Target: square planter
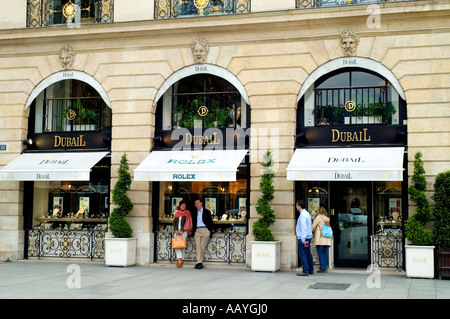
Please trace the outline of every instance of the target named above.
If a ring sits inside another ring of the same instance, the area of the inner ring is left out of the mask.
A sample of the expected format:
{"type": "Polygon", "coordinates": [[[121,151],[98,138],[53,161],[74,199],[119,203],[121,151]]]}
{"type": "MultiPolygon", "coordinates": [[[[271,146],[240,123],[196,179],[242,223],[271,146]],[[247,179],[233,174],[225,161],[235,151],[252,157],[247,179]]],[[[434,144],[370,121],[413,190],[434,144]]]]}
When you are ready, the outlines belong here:
{"type": "Polygon", "coordinates": [[[251,255],[251,267],[252,271],[264,271],[275,272],[280,270],[280,261],[281,241],[251,241],[252,252],[251,255]]]}
{"type": "Polygon", "coordinates": [[[136,256],[137,238],[105,238],[105,266],[122,266],[124,267],[136,265],[136,256]]]}
{"type": "Polygon", "coordinates": [[[434,246],[423,246],[409,245],[405,245],[405,256],[406,276],[416,278],[434,278],[434,246]]]}

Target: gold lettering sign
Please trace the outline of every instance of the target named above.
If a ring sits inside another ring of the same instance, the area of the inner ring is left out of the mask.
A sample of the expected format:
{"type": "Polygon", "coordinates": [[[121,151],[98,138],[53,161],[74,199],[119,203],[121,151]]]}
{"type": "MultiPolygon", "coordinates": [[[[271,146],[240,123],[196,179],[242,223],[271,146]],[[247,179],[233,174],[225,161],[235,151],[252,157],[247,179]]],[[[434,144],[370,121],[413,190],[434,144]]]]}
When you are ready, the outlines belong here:
{"type": "Polygon", "coordinates": [[[58,135],[54,136],[54,147],[64,147],[68,148],[73,147],[84,147],[86,146],[86,142],[84,138],[84,135],[80,135],[77,137],[65,137],[57,136],[58,135]]]}
{"type": "Polygon", "coordinates": [[[368,129],[364,129],[361,131],[341,131],[337,129],[332,129],[332,143],[341,142],[369,142],[371,141],[371,137],[367,132],[368,129]]]}
{"type": "Polygon", "coordinates": [[[217,133],[214,133],[208,137],[208,136],[197,135],[193,135],[189,133],[185,133],[185,145],[192,145],[190,144],[198,145],[202,145],[213,144],[217,145],[221,143],[219,138],[218,140],[217,136],[217,133]]]}

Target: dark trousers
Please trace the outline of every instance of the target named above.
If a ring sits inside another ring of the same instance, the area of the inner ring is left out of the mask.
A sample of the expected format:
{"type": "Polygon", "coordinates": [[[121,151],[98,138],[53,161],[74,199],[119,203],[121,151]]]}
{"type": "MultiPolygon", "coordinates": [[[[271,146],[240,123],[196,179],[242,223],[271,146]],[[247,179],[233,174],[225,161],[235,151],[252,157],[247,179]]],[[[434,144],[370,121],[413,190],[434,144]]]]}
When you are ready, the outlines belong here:
{"type": "Polygon", "coordinates": [[[303,273],[310,273],[310,274],[314,272],[314,266],[313,259],[310,246],[311,246],[311,238],[305,240],[308,242],[308,247],[305,247],[300,239],[298,239],[298,245],[299,255],[301,259],[303,268],[303,273]]]}

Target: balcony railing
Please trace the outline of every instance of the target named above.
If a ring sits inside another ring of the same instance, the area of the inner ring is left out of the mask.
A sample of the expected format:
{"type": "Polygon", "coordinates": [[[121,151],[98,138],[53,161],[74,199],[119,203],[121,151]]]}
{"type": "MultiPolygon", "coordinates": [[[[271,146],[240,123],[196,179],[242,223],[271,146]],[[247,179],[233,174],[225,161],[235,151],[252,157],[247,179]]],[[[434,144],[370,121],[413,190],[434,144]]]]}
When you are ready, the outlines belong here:
{"type": "Polygon", "coordinates": [[[111,126],[111,110],[109,109],[101,98],[72,98],[68,99],[47,99],[43,100],[44,105],[43,128],[43,132],[59,132],[82,131],[96,131],[109,130],[111,126]]]}
{"type": "Polygon", "coordinates": [[[155,0],[155,19],[173,18],[187,16],[201,16],[227,14],[244,13],[250,12],[250,8],[251,0],[155,0]]]}
{"type": "Polygon", "coordinates": [[[72,25],[74,26],[85,23],[98,23],[113,22],[113,16],[114,0],[27,0],[27,27],[37,27],[55,25],[72,25]]]}
{"type": "Polygon", "coordinates": [[[390,100],[390,96],[389,87],[384,86],[380,87],[339,88],[327,89],[316,89],[315,94],[314,121],[315,125],[346,124],[394,124],[395,120],[394,116],[397,112],[397,109],[390,100]]]}

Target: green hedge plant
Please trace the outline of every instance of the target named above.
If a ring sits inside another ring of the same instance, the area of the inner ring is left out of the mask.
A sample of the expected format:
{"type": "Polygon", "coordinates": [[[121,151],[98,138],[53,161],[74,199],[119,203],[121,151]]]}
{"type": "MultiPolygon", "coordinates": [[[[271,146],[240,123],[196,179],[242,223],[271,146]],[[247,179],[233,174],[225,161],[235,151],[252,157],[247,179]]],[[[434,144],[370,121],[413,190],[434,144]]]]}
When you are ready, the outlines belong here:
{"type": "Polygon", "coordinates": [[[433,244],[433,240],[432,233],[429,229],[425,229],[424,226],[432,220],[431,207],[426,193],[427,187],[425,176],[424,177],[425,171],[423,166],[422,155],[421,151],[415,154],[414,167],[414,173],[412,177],[412,185],[407,189],[411,200],[416,204],[416,214],[408,218],[404,225],[405,227],[405,236],[412,245],[419,245],[428,246],[433,244]]]}
{"type": "Polygon", "coordinates": [[[438,174],[435,181],[434,188],[435,191],[432,197],[435,203],[435,206],[433,211],[434,221],[434,227],[433,231],[434,243],[438,246],[442,248],[450,248],[450,171],[446,171],[446,172],[438,174]]]}
{"type": "Polygon", "coordinates": [[[274,192],[275,190],[273,184],[274,173],[272,169],[273,163],[272,155],[270,151],[267,151],[264,156],[262,163],[262,174],[259,187],[260,189],[261,195],[256,204],[256,211],[262,217],[253,223],[253,227],[252,232],[256,241],[276,241],[271,231],[271,226],[275,221],[275,213],[270,204],[274,197],[274,192]]]}
{"type": "Polygon", "coordinates": [[[128,172],[129,168],[126,152],[122,156],[118,172],[118,180],[112,192],[112,203],[116,205],[111,214],[109,220],[109,228],[113,236],[117,238],[131,238],[133,235],[133,231],[129,223],[125,218],[133,208],[133,205],[126,192],[130,189],[131,182],[132,182],[130,173],[128,172]]]}

